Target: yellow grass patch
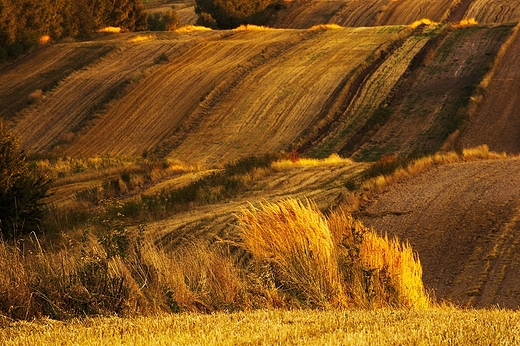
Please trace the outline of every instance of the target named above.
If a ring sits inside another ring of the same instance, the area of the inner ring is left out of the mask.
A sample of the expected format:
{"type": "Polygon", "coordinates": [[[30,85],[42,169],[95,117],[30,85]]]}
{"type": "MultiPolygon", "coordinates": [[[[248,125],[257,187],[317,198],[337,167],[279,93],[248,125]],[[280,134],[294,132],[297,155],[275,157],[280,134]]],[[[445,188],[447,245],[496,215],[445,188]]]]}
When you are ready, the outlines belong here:
{"type": "Polygon", "coordinates": [[[175,32],[181,33],[185,33],[201,31],[210,31],[213,29],[206,27],[202,26],[190,25],[186,25],[175,30],[175,32]]]}
{"type": "Polygon", "coordinates": [[[344,212],[334,212],[327,218],[317,208],[314,203],[290,199],[275,204],[266,202],[258,208],[252,206],[248,209],[244,209],[239,217],[245,247],[253,256],[259,265],[266,264],[272,271],[268,276],[272,276],[282,290],[317,307],[380,307],[397,305],[409,308],[424,308],[429,306],[430,302],[424,291],[421,264],[409,245],[380,237],[344,212]],[[358,250],[354,257],[351,252],[354,248],[358,250]]]}
{"type": "Polygon", "coordinates": [[[135,43],[140,42],[147,41],[152,39],[152,35],[138,35],[134,37],[133,36],[130,40],[129,38],[129,42],[135,43]]]}
{"type": "Polygon", "coordinates": [[[108,26],[109,27],[102,28],[98,30],[98,32],[103,33],[120,33],[122,29],[120,27],[116,27],[108,26]]]}
{"type": "Polygon", "coordinates": [[[265,26],[259,26],[255,25],[248,24],[244,25],[241,25],[233,30],[236,31],[260,31],[269,30],[273,30],[275,29],[265,26]]]}
{"type": "Polygon", "coordinates": [[[311,27],[309,30],[329,30],[342,29],[343,27],[339,25],[335,24],[319,24],[321,25],[316,25],[311,27]]]}
{"type": "Polygon", "coordinates": [[[470,26],[478,25],[478,23],[475,18],[465,18],[467,19],[462,19],[458,24],[457,26],[461,27],[470,26]]]}
{"type": "Polygon", "coordinates": [[[300,158],[293,160],[288,159],[286,160],[280,160],[272,163],[271,167],[278,169],[290,167],[320,166],[323,165],[346,165],[354,163],[351,159],[347,158],[342,158],[336,154],[331,154],[328,158],[322,159],[300,158]]]}
{"type": "Polygon", "coordinates": [[[410,24],[409,27],[414,29],[420,26],[421,25],[436,25],[440,24],[425,18],[422,19],[418,20],[410,24]]]}

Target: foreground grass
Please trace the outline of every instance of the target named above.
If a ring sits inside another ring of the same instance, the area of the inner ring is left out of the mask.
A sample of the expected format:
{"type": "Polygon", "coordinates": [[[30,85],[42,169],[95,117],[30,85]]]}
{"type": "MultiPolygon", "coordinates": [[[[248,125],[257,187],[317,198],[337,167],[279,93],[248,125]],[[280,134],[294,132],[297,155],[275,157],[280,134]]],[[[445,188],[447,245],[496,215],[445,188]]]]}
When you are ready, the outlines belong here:
{"type": "Polygon", "coordinates": [[[5,345],[193,345],[240,345],[244,344],[261,345],[464,345],[512,345],[520,343],[520,313],[506,310],[459,310],[450,308],[419,311],[388,310],[324,311],[298,310],[294,311],[268,310],[234,313],[161,315],[152,317],[124,318],[88,318],[63,322],[45,319],[34,322],[17,322],[0,326],[0,344],[5,345]]]}

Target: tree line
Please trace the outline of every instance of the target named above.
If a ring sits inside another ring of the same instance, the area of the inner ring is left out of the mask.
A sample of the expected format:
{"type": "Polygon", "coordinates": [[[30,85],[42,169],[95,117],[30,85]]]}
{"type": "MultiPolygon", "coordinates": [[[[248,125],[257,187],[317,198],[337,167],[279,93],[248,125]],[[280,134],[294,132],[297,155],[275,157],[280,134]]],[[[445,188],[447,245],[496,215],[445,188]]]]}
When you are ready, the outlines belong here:
{"type": "Polygon", "coordinates": [[[134,31],[147,29],[147,15],[141,0],[0,0],[0,60],[16,57],[38,42],[40,36],[47,35],[54,39],[59,39],[63,37],[86,37],[100,28],[108,26],[120,27],[125,30],[134,31]]]}
{"type": "Polygon", "coordinates": [[[277,0],[196,0],[196,5],[195,10],[199,17],[199,23],[203,25],[211,26],[222,29],[229,29],[234,28],[242,24],[268,25],[276,17],[277,12],[285,8],[283,1],[277,0]]]}

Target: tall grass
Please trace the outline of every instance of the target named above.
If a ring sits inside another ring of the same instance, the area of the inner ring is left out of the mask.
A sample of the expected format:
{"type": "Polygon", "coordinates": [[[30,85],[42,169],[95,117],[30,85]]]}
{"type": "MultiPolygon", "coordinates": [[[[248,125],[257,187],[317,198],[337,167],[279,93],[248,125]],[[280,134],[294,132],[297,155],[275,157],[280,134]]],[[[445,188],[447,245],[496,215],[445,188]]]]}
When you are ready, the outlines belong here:
{"type": "Polygon", "coordinates": [[[421,308],[430,305],[422,287],[420,263],[408,246],[378,236],[346,213],[332,213],[327,219],[313,203],[287,200],[274,204],[267,203],[259,208],[244,209],[238,216],[240,223],[238,235],[208,243],[185,239],[168,254],[147,237],[143,227],[130,229],[116,220],[103,220],[104,228],[94,231],[86,227],[80,241],[65,238],[53,245],[48,242],[41,246],[38,239],[26,240],[23,246],[0,241],[0,314],[15,319],[28,319],[45,316],[60,319],[88,315],[114,315],[124,316],[164,312],[198,312],[231,311],[281,307],[286,308],[372,308],[388,306],[396,307],[421,308]]]}
{"type": "Polygon", "coordinates": [[[422,269],[419,261],[408,245],[402,245],[398,241],[380,237],[347,214],[340,212],[334,212],[327,218],[311,203],[290,199],[276,204],[266,203],[257,208],[253,207],[243,210],[239,218],[243,233],[244,247],[251,253],[258,266],[269,269],[270,275],[264,275],[296,305],[325,308],[332,307],[377,307],[392,306],[425,308],[430,304],[422,283],[422,269]]]}

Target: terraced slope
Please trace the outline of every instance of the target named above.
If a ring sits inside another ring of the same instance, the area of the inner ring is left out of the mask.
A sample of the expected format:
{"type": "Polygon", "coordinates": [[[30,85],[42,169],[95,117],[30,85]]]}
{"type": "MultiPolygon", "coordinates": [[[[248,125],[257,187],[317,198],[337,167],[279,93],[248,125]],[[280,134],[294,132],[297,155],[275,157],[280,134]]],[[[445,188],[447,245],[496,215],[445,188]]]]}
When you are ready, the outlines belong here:
{"type": "Polygon", "coordinates": [[[384,9],[384,10],[379,17],[377,23],[379,25],[392,25],[410,23],[425,18],[429,19],[435,22],[441,22],[446,20],[452,8],[456,3],[456,1],[450,0],[403,0],[399,1],[390,1],[384,9]]]}
{"type": "Polygon", "coordinates": [[[298,29],[309,28],[315,25],[331,23],[331,19],[339,12],[343,12],[344,7],[350,2],[347,0],[341,0],[337,1],[310,1],[302,3],[288,3],[287,5],[288,9],[280,13],[276,23],[275,23],[273,27],[298,29]]]}
{"type": "MultiPolygon", "coordinates": [[[[444,38],[426,65],[417,69],[399,92],[401,96],[394,100],[387,110],[390,115],[388,119],[376,133],[365,139],[365,143],[354,154],[355,158],[374,160],[385,154],[400,154],[405,155],[431,153],[439,150],[448,136],[458,128],[466,118],[466,106],[476,87],[490,67],[497,52],[510,33],[512,26],[501,26],[497,27],[469,27],[453,30],[444,38]]],[[[349,153],[347,145],[344,153],[349,153]]]]}
{"type": "Polygon", "coordinates": [[[325,103],[334,96],[338,89],[348,88],[354,71],[383,45],[397,38],[400,27],[387,27],[385,28],[368,28],[338,29],[314,32],[311,36],[255,68],[234,83],[231,88],[222,90],[214,107],[208,106],[192,119],[193,127],[187,133],[184,140],[169,153],[170,157],[197,163],[210,164],[217,162],[228,162],[237,157],[289,149],[291,145],[307,128],[320,119],[320,114],[325,103]]]}
{"type": "Polygon", "coordinates": [[[465,16],[467,18],[475,18],[480,23],[505,23],[518,22],[520,19],[520,7],[517,1],[513,0],[474,0],[468,10],[465,16]]]}
{"type": "MultiPolygon", "coordinates": [[[[41,47],[30,55],[20,59],[0,69],[0,117],[6,119],[13,117],[16,113],[29,105],[30,101],[30,95],[38,90],[45,92],[50,90],[64,78],[106,54],[114,48],[116,44],[91,42],[87,43],[55,44],[41,47]]],[[[33,102],[39,102],[38,97],[34,97],[33,102]]]]}
{"type": "MultiPolygon", "coordinates": [[[[17,116],[14,130],[21,135],[23,146],[33,151],[43,151],[51,149],[62,138],[66,138],[68,142],[72,136],[81,129],[93,118],[106,107],[108,103],[127,87],[139,80],[148,69],[156,65],[155,59],[163,54],[170,55],[180,54],[184,45],[190,45],[194,42],[188,37],[180,37],[176,40],[151,43],[144,41],[140,42],[143,38],[138,35],[136,43],[134,35],[120,37],[119,42],[125,43],[119,50],[84,69],[71,75],[64,80],[51,92],[45,95],[45,99],[35,107],[17,116]]],[[[67,51],[72,52],[76,49],[76,45],[69,45],[67,51]]],[[[31,59],[31,64],[39,64],[41,59],[31,59]]]]}
{"type": "Polygon", "coordinates": [[[461,142],[463,146],[474,146],[482,144],[486,144],[494,151],[503,151],[516,154],[520,152],[520,119],[519,115],[520,103],[520,72],[517,67],[520,66],[520,35],[517,33],[511,45],[507,50],[499,66],[497,66],[493,76],[485,92],[483,100],[475,115],[472,117],[461,138],[461,142]]]}
{"type": "Polygon", "coordinates": [[[366,133],[374,127],[379,119],[382,108],[386,107],[386,103],[399,82],[410,68],[411,64],[426,47],[429,41],[441,32],[444,28],[437,26],[423,28],[405,40],[399,47],[392,51],[386,59],[367,79],[359,89],[357,94],[346,110],[339,117],[337,121],[327,128],[320,141],[314,144],[312,148],[305,153],[310,156],[325,157],[333,153],[352,151],[366,133]]]}
{"type": "MultiPolygon", "coordinates": [[[[293,31],[287,30],[234,31],[222,32],[223,38],[209,41],[206,37],[215,33],[189,34],[193,45],[167,63],[156,66],[141,80],[138,87],[134,88],[95,121],[90,129],[69,147],[67,154],[91,156],[106,153],[117,155],[138,155],[151,151],[190,162],[209,164],[228,161],[255,153],[272,152],[288,148],[298,135],[317,119],[323,104],[360,64],[366,60],[379,48],[398,37],[401,27],[371,28],[293,31]]],[[[166,40],[141,45],[145,54],[164,45],[173,51],[174,45],[166,40]]]]}
{"type": "Polygon", "coordinates": [[[423,268],[423,278],[425,285],[435,289],[437,298],[445,298],[458,303],[481,307],[499,304],[502,308],[520,308],[519,276],[520,264],[517,257],[520,250],[520,174],[520,159],[471,162],[442,166],[409,181],[392,187],[362,212],[361,217],[366,224],[373,226],[376,230],[409,242],[419,254],[423,268]]]}

